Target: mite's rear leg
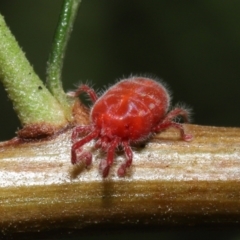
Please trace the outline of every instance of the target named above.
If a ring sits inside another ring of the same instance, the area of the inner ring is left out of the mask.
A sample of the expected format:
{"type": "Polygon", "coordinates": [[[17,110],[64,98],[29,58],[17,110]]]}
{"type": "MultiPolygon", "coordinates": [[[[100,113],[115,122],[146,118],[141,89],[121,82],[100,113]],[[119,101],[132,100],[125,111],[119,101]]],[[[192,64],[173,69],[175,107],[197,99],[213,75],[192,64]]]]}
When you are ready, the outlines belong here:
{"type": "Polygon", "coordinates": [[[87,93],[92,101],[93,103],[96,102],[97,98],[98,100],[98,97],[95,91],[95,90],[88,86],[88,85],[83,84],[81,85],[80,85],[76,91],[71,91],[67,93],[68,96],[73,97],[77,97],[83,92],[87,93]]]}
{"type": "Polygon", "coordinates": [[[185,141],[191,141],[193,137],[191,134],[186,134],[183,125],[180,123],[174,122],[174,118],[175,119],[178,117],[182,117],[185,122],[188,122],[189,120],[189,113],[187,110],[180,108],[176,108],[174,109],[168,113],[161,123],[154,128],[153,131],[156,132],[160,132],[165,130],[170,127],[172,127],[176,128],[180,130],[181,138],[185,141]]]}
{"type": "Polygon", "coordinates": [[[117,172],[118,176],[120,177],[124,177],[126,173],[127,168],[129,168],[131,166],[132,162],[133,155],[131,147],[130,147],[128,142],[124,141],[122,144],[126,155],[127,160],[120,166],[117,172]]]}
{"type": "Polygon", "coordinates": [[[188,122],[190,121],[189,117],[190,119],[190,115],[189,110],[181,108],[176,108],[172,110],[165,116],[164,122],[165,120],[168,121],[172,121],[178,117],[181,117],[182,118],[184,122],[188,122]]]}

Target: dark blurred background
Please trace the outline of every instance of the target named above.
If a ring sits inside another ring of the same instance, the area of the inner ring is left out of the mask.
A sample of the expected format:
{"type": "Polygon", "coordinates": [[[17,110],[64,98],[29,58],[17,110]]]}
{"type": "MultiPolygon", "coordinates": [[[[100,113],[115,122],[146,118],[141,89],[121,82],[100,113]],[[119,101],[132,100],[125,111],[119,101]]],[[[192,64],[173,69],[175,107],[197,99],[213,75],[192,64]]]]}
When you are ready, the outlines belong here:
{"type": "MultiPolygon", "coordinates": [[[[234,1],[204,0],[200,1],[134,0],[127,1],[117,0],[112,1],[102,0],[83,0],[69,45],[63,71],[63,83],[66,90],[73,89],[75,84],[87,81],[93,82],[96,88],[101,88],[124,76],[132,74],[145,74],[162,78],[169,85],[173,95],[173,105],[179,101],[184,102],[193,109],[193,122],[197,124],[208,125],[240,127],[240,99],[239,95],[240,91],[240,1],[234,1]]],[[[35,70],[44,81],[46,64],[54,32],[63,0],[30,0],[18,1],[0,0],[0,13],[4,15],[6,21],[35,70]]],[[[6,140],[13,137],[20,124],[1,83],[0,85],[0,140],[6,140]]]]}
{"type": "MultiPolygon", "coordinates": [[[[170,87],[173,93],[173,105],[180,101],[192,107],[194,124],[240,127],[240,115],[239,111],[240,99],[239,95],[240,91],[240,1],[204,0],[199,1],[135,0],[124,1],[120,0],[109,1],[105,0],[83,0],[76,22],[67,53],[63,71],[63,82],[65,90],[73,89],[75,84],[88,81],[93,82],[96,88],[101,88],[124,76],[132,74],[145,74],[162,78],[170,87]]],[[[35,70],[44,81],[45,79],[45,68],[55,28],[63,0],[26,0],[22,1],[6,0],[0,0],[0,13],[4,15],[6,21],[35,70]]],[[[214,239],[238,239],[239,233],[237,229],[228,229],[223,233],[224,227],[209,229],[201,228],[196,231],[187,229],[153,230],[138,230],[107,233],[107,231],[101,236],[100,232],[82,235],[87,239],[120,239],[127,236],[143,238],[158,236],[162,239],[203,239],[214,239]]],[[[6,140],[13,137],[20,124],[4,89],[0,83],[0,140],[6,140]]]]}

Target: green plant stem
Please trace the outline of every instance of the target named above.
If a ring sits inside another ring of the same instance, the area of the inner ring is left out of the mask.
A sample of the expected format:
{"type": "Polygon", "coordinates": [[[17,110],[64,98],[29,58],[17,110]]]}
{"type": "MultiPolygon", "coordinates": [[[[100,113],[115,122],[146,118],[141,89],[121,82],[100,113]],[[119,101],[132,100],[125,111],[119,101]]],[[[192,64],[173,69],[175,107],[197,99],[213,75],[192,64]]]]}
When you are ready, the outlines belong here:
{"type": "Polygon", "coordinates": [[[49,92],[35,73],[18,44],[5,23],[3,16],[0,15],[0,79],[3,83],[4,87],[13,103],[13,105],[23,126],[30,124],[44,123],[56,126],[66,124],[66,119],[63,110],[59,104],[49,92]]]}
{"type": "Polygon", "coordinates": [[[56,31],[52,48],[50,56],[48,61],[47,72],[47,86],[50,91],[53,95],[59,102],[64,109],[68,118],[71,118],[71,114],[68,101],[66,96],[63,90],[61,78],[62,69],[64,56],[65,54],[67,45],[69,38],[77,12],[81,0],[65,0],[63,4],[62,12],[60,16],[59,22],[56,31]]]}

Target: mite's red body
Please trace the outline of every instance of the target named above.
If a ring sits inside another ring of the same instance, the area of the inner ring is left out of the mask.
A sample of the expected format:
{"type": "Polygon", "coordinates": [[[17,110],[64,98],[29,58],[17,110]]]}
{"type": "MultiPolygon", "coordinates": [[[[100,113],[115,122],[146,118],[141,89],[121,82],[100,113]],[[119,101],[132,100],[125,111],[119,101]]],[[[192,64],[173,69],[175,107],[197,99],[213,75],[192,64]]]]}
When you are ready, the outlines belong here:
{"type": "Polygon", "coordinates": [[[146,139],[153,130],[153,127],[156,127],[164,117],[169,106],[169,97],[164,88],[158,83],[149,79],[141,78],[137,78],[135,79],[122,81],[115,85],[99,98],[94,105],[91,112],[91,122],[99,129],[101,129],[101,136],[105,136],[112,140],[116,137],[121,138],[122,141],[132,141],[130,142],[146,139]]]}
{"type": "Polygon", "coordinates": [[[116,147],[122,146],[126,154],[127,159],[125,163],[121,165],[118,171],[118,176],[124,176],[127,168],[132,164],[132,151],[130,145],[132,143],[143,141],[154,133],[162,131],[170,127],[174,127],[180,130],[182,139],[186,141],[191,140],[192,136],[184,133],[183,125],[173,121],[177,116],[182,116],[184,120],[188,121],[188,112],[184,109],[176,108],[168,113],[170,101],[170,97],[165,87],[161,84],[151,79],[142,77],[134,77],[120,81],[108,90],[99,98],[97,96],[94,90],[83,84],[76,92],[69,93],[72,96],[76,96],[83,92],[88,93],[94,103],[90,115],[91,124],[87,126],[79,126],[74,128],[72,136],[73,145],[72,148],[72,163],[74,164],[80,161],[84,161],[86,165],[90,165],[92,160],[91,153],[83,151],[82,146],[93,139],[96,139],[95,147],[102,148],[107,154],[107,159],[101,161],[100,166],[103,177],[106,177],[113,162],[116,147]],[[89,134],[78,141],[78,134],[85,133],[89,134]]]}

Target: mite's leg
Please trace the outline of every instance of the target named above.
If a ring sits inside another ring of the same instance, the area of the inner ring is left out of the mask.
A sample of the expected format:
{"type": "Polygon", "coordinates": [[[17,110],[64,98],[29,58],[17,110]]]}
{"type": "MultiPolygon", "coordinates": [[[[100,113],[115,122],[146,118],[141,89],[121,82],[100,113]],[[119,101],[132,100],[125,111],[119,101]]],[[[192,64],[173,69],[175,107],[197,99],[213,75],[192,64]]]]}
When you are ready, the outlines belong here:
{"type": "Polygon", "coordinates": [[[182,117],[186,123],[189,119],[189,113],[187,110],[179,108],[175,108],[177,109],[174,109],[168,113],[163,121],[152,130],[155,132],[160,132],[167,129],[167,128],[172,127],[176,128],[180,130],[181,138],[185,141],[191,141],[193,137],[191,134],[186,134],[183,125],[180,123],[174,122],[174,118],[175,119],[178,117],[182,117]]]}
{"type": "Polygon", "coordinates": [[[78,126],[74,128],[72,132],[71,139],[72,143],[75,143],[78,139],[78,135],[85,133],[89,133],[90,132],[94,130],[92,129],[94,129],[92,125],[89,125],[85,126],[78,126]]]}
{"type": "Polygon", "coordinates": [[[109,143],[109,146],[107,150],[107,156],[106,160],[101,160],[99,167],[99,168],[101,172],[103,177],[107,177],[109,172],[109,170],[113,162],[115,151],[115,150],[119,143],[119,139],[115,138],[112,142],[109,143]]]}
{"type": "Polygon", "coordinates": [[[85,164],[87,165],[91,164],[92,158],[92,154],[89,152],[83,152],[81,147],[85,144],[89,142],[95,138],[97,138],[99,134],[99,131],[97,130],[95,130],[93,131],[85,137],[76,142],[72,145],[71,154],[71,160],[72,164],[75,164],[83,160],[84,160],[85,164]]]}
{"type": "Polygon", "coordinates": [[[127,168],[131,166],[132,162],[133,155],[131,147],[130,147],[128,142],[126,141],[125,140],[122,144],[124,148],[125,153],[127,158],[126,162],[121,165],[117,172],[118,176],[121,177],[125,176],[127,168]]]}
{"type": "Polygon", "coordinates": [[[165,120],[167,121],[171,121],[178,117],[182,117],[184,121],[185,122],[189,122],[189,115],[190,115],[188,110],[181,108],[176,108],[172,110],[165,116],[164,122],[165,120]]]}
{"type": "Polygon", "coordinates": [[[76,91],[71,91],[67,93],[68,96],[73,97],[77,97],[83,92],[87,93],[91,99],[93,103],[96,102],[97,98],[98,100],[98,97],[95,91],[93,90],[95,89],[93,89],[87,85],[83,84],[84,85],[80,85],[76,91]]]}

